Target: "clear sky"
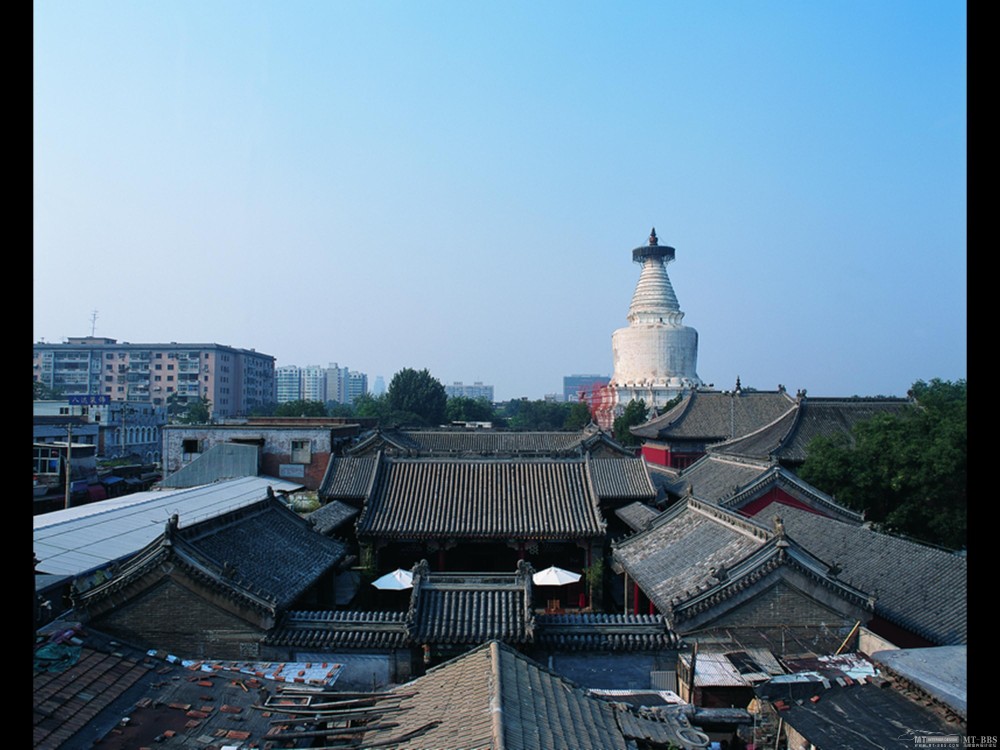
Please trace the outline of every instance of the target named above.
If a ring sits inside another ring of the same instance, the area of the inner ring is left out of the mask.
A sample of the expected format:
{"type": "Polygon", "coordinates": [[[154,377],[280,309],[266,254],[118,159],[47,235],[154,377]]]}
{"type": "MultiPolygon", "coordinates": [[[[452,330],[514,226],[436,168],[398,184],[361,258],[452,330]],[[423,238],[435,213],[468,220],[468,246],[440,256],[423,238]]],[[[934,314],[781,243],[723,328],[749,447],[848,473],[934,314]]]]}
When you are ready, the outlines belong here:
{"type": "Polygon", "coordinates": [[[561,392],[564,374],[613,372],[611,334],[623,325],[640,269],[630,258],[652,228],[678,252],[668,270],[682,310],[700,338],[698,375],[717,387],[806,388],[811,395],[903,395],[915,379],[967,377],[966,3],[953,0],[525,2],[171,0],[167,2],[35,0],[34,7],[34,341],[94,334],[134,343],[167,341],[218,343],[272,354],[279,365],[340,364],[386,380],[402,367],[425,368],[443,382],[489,382],[499,399],[561,392]]]}

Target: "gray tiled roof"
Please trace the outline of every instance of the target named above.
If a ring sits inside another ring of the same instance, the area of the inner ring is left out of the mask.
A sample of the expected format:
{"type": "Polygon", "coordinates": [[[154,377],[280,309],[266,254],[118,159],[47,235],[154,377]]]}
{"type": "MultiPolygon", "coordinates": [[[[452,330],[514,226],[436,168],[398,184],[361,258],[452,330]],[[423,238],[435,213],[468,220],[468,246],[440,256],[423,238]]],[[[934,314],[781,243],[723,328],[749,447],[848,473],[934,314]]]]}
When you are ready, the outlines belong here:
{"type": "Polygon", "coordinates": [[[359,509],[338,500],[332,500],[306,516],[317,531],[324,534],[329,534],[360,513],[359,509]]]}
{"type": "Polygon", "coordinates": [[[690,393],[674,408],[642,425],[632,428],[631,433],[644,438],[666,440],[697,440],[712,443],[747,434],[773,421],[794,406],[796,401],[784,391],[751,391],[729,392],[697,390],[690,393]]]}
{"type": "Polygon", "coordinates": [[[589,459],[589,467],[595,490],[599,499],[654,499],[656,494],[644,461],[640,458],[603,458],[601,459],[589,459]]]}
{"type": "Polygon", "coordinates": [[[635,651],[673,649],[679,646],[680,640],[670,629],[666,618],[661,615],[647,615],[583,613],[581,614],[539,615],[535,618],[536,634],[535,643],[544,648],[563,651],[635,651]]]}
{"type": "Polygon", "coordinates": [[[842,434],[850,437],[853,426],[859,422],[884,414],[897,414],[913,408],[913,403],[906,399],[850,398],[804,398],[795,408],[780,418],[756,431],[733,440],[714,446],[711,452],[755,457],[765,459],[770,457],[789,463],[800,463],[805,460],[809,443],[816,437],[842,434]]]}
{"type": "Polygon", "coordinates": [[[875,596],[875,614],[938,645],[957,645],[967,642],[967,558],[961,556],[794,508],[782,507],[781,514],[788,536],[817,556],[842,568],[838,578],[875,596]]]}
{"type": "Polygon", "coordinates": [[[318,491],[320,497],[332,499],[348,499],[363,500],[368,494],[374,481],[379,461],[378,453],[373,455],[340,457],[336,456],[330,458],[325,474],[318,491]]]}
{"type": "Polygon", "coordinates": [[[347,550],[344,544],[315,532],[309,525],[274,497],[186,527],[167,522],[165,531],[132,557],[114,574],[95,581],[78,580],[79,602],[83,608],[101,606],[131,583],[162,570],[165,562],[179,567],[195,578],[256,610],[272,614],[292,603],[324,574],[345,558],[347,550]]]}
{"type": "Polygon", "coordinates": [[[605,527],[587,478],[584,459],[520,460],[451,460],[383,458],[376,490],[366,503],[357,527],[358,537],[403,539],[460,538],[579,539],[604,535],[605,527]]]}
{"type": "Polygon", "coordinates": [[[689,486],[697,499],[718,504],[768,471],[771,463],[708,454],[680,473],[675,481],[667,486],[670,492],[679,496],[687,495],[689,486]]]}
{"type": "Polygon", "coordinates": [[[791,683],[772,681],[755,687],[755,693],[772,701],[783,699],[780,718],[804,740],[804,746],[822,747],[826,750],[856,750],[860,747],[876,747],[888,750],[909,750],[915,746],[915,737],[953,737],[965,734],[963,725],[948,721],[934,709],[908,697],[899,690],[869,681],[840,686],[836,681],[791,683]],[[813,703],[812,696],[819,696],[813,703]]]}
{"type": "Polygon", "coordinates": [[[614,709],[610,704],[590,696],[581,688],[499,642],[492,641],[428,671],[425,675],[397,688],[400,700],[392,719],[394,727],[375,732],[366,732],[362,744],[366,746],[394,737],[417,733],[411,739],[386,746],[393,748],[434,748],[438,750],[470,750],[488,748],[515,750],[549,750],[553,748],[573,748],[577,750],[625,750],[626,742],[616,722],[614,709]]]}
{"type": "Polygon", "coordinates": [[[576,431],[542,431],[512,432],[496,430],[443,429],[435,430],[380,430],[355,445],[350,452],[354,455],[365,455],[380,451],[393,455],[436,457],[519,456],[557,456],[580,455],[599,446],[613,449],[625,456],[631,454],[597,428],[591,427],[576,431]]]}
{"type": "Polygon", "coordinates": [[[178,531],[178,536],[192,547],[203,560],[214,563],[220,572],[227,563],[233,572],[229,577],[235,584],[245,586],[265,595],[280,607],[290,604],[328,570],[345,557],[347,551],[344,544],[317,533],[307,523],[277,500],[265,501],[256,506],[240,510],[178,531]]]}
{"type": "Polygon", "coordinates": [[[344,649],[383,649],[407,647],[411,644],[410,627],[406,612],[394,611],[295,611],[288,613],[279,625],[268,636],[265,641],[269,645],[312,651],[344,649]]]}
{"type": "Polygon", "coordinates": [[[760,548],[769,538],[768,532],[756,524],[741,520],[731,513],[712,509],[704,504],[689,499],[667,510],[647,529],[616,544],[613,550],[613,557],[639,585],[661,612],[671,612],[674,597],[686,598],[706,586],[714,579],[712,569],[728,567],[760,548]]]}
{"type": "Polygon", "coordinates": [[[534,617],[531,604],[530,567],[512,574],[462,574],[430,573],[424,562],[415,567],[413,595],[410,606],[410,616],[413,622],[413,639],[418,643],[454,643],[479,644],[495,639],[510,643],[525,643],[533,639],[534,617]]]}
{"type": "Polygon", "coordinates": [[[646,527],[650,523],[659,515],[660,511],[643,503],[637,501],[615,510],[615,514],[620,518],[634,531],[638,531],[646,527]]]}

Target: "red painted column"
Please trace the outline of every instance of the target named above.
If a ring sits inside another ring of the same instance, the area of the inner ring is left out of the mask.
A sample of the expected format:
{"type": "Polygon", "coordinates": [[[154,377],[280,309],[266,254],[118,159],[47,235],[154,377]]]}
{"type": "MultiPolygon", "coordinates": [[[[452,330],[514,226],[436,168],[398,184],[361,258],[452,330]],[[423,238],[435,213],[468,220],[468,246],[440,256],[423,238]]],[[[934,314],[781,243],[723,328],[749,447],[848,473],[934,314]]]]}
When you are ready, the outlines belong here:
{"type": "Polygon", "coordinates": [[[639,595],[640,591],[637,583],[633,583],[633,614],[639,614],[639,595]]]}

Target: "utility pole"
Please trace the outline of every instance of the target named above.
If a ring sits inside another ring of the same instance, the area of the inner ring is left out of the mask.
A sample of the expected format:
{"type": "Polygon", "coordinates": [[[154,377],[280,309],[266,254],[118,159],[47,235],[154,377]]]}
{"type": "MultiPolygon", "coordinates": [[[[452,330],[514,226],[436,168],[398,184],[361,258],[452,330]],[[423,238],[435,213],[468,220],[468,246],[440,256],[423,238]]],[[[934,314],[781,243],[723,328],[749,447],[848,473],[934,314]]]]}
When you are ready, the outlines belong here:
{"type": "MultiPolygon", "coordinates": [[[[65,486],[64,509],[70,508],[71,488],[71,469],[72,423],[67,423],[67,445],[65,471],[65,486]]],[[[72,413],[72,406],[70,409],[72,413]]]]}

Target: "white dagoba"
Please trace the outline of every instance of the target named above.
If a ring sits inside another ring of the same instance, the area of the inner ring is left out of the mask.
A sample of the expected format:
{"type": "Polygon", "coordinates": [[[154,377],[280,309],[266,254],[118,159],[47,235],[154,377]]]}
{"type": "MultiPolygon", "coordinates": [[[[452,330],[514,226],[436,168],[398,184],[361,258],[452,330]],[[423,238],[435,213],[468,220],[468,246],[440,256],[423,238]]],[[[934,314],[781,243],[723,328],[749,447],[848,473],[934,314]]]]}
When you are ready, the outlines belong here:
{"type": "Polygon", "coordinates": [[[615,411],[619,412],[631,400],[643,399],[647,407],[660,408],[680,393],[696,388],[702,384],[696,372],[698,341],[697,330],[682,324],[684,314],[681,310],[665,267],[675,257],[675,248],[660,246],[654,228],[651,232],[648,245],[633,249],[633,261],[643,264],[640,277],[633,295],[627,318],[629,326],[615,331],[612,338],[614,371],[609,387],[615,391],[615,411]]]}

